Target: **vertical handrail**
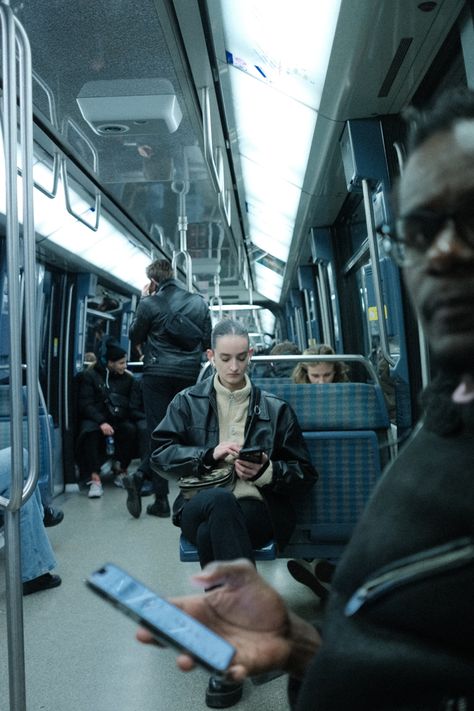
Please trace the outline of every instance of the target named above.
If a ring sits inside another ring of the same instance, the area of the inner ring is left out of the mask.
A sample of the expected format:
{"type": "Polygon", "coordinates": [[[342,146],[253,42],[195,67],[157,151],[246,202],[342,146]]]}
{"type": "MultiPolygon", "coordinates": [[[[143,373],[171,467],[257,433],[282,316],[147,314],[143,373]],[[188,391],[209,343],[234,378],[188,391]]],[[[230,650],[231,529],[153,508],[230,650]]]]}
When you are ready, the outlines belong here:
{"type": "MultiPolygon", "coordinates": [[[[71,202],[67,164],[67,159],[63,155],[62,162],[62,171],[64,190],[65,202],[67,211],[80,222],[94,232],[98,231],[100,222],[101,212],[101,194],[98,189],[95,193],[95,204],[89,208],[88,212],[95,212],[95,220],[94,224],[85,219],[81,214],[75,211],[71,202]]],[[[98,152],[95,146],[74,120],[68,117],[63,124],[63,134],[67,137],[68,127],[71,126],[80,137],[89,149],[92,155],[93,161],[93,171],[98,174],[99,160],[98,152]]]]}
{"type": "Polygon", "coordinates": [[[396,362],[392,357],[390,351],[386,323],[382,289],[377,238],[374,228],[374,223],[370,197],[369,185],[367,180],[363,178],[362,183],[365,215],[367,230],[370,258],[371,262],[375,297],[378,318],[380,342],[380,346],[383,356],[388,363],[393,367],[396,362]]]}
{"type": "Polygon", "coordinates": [[[57,116],[55,97],[53,92],[45,81],[34,71],[32,71],[32,78],[43,90],[47,97],[50,116],[49,116],[51,124],[54,128],[58,129],[59,127],[57,116]]]}
{"type": "Polygon", "coordinates": [[[38,464],[39,458],[39,430],[38,426],[39,394],[38,388],[39,378],[36,315],[36,247],[33,206],[33,127],[32,80],[31,52],[27,35],[19,21],[15,18],[19,54],[20,102],[20,127],[23,174],[23,244],[24,266],[25,314],[26,375],[28,414],[28,445],[30,465],[28,476],[23,492],[23,502],[32,494],[37,482],[39,474],[38,464]]]}
{"type": "MultiPolygon", "coordinates": [[[[158,243],[161,248],[165,248],[165,237],[164,232],[162,226],[157,223],[152,223],[150,230],[150,235],[153,239],[156,233],[158,236],[158,243]]],[[[156,258],[153,255],[152,259],[156,258]]]]}
{"type": "MultiPolygon", "coordinates": [[[[424,388],[430,383],[430,368],[429,347],[421,321],[418,317],[417,321],[420,358],[421,375],[422,387],[424,388]]],[[[397,158],[400,175],[402,176],[404,171],[404,154],[403,147],[399,142],[394,142],[393,145],[397,158]]]]}
{"type": "Polygon", "coordinates": [[[25,669],[20,547],[20,506],[32,493],[38,478],[38,373],[35,316],[35,241],[33,207],[33,170],[31,50],[26,34],[10,8],[8,0],[0,2],[0,14],[2,45],[3,116],[6,187],[6,245],[9,300],[11,442],[11,467],[10,498],[0,497],[0,505],[6,508],[5,519],[7,629],[10,711],[26,711],[25,669]],[[27,371],[28,430],[29,461],[27,482],[23,484],[24,466],[22,436],[23,405],[22,396],[21,336],[20,249],[17,184],[17,127],[18,121],[17,92],[19,96],[19,117],[22,167],[23,217],[23,256],[25,280],[25,338],[28,367],[27,371]],[[18,53],[19,82],[17,87],[16,49],[18,53]]]}
{"type": "Polygon", "coordinates": [[[226,220],[228,226],[231,227],[231,191],[226,188],[219,196],[219,198],[226,220]]]}
{"type": "Polygon", "coordinates": [[[306,324],[306,328],[308,337],[308,341],[313,338],[312,330],[311,325],[311,314],[310,299],[309,294],[307,289],[303,289],[303,295],[305,308],[306,324]]]}
{"type": "Polygon", "coordinates": [[[190,254],[185,250],[174,251],[172,258],[172,270],[176,271],[178,263],[178,258],[183,257],[185,266],[186,278],[186,285],[188,291],[192,291],[192,259],[190,254]]]}
{"type": "Polygon", "coordinates": [[[192,263],[192,259],[187,249],[187,230],[188,226],[186,208],[186,195],[189,191],[189,181],[185,179],[181,182],[177,181],[173,181],[171,185],[172,191],[178,195],[178,202],[179,206],[178,213],[178,229],[180,241],[180,249],[173,252],[172,261],[172,268],[176,271],[179,257],[183,257],[185,265],[186,279],[187,290],[191,292],[193,287],[192,263]]]}
{"type": "Polygon", "coordinates": [[[209,87],[202,87],[201,93],[202,107],[203,130],[204,158],[209,170],[211,181],[217,194],[220,194],[222,190],[221,182],[221,173],[220,166],[221,156],[218,152],[218,157],[219,167],[215,162],[212,138],[211,113],[210,108],[210,96],[209,87]]]}
{"type": "Polygon", "coordinates": [[[328,297],[326,275],[327,277],[326,268],[322,263],[318,262],[318,278],[316,283],[320,305],[322,322],[323,342],[333,346],[334,342],[331,326],[330,309],[330,305],[328,297]]]}
{"type": "Polygon", "coordinates": [[[420,358],[421,375],[422,387],[424,388],[430,383],[430,366],[429,347],[420,318],[417,319],[418,331],[418,335],[420,358]]]}
{"type": "Polygon", "coordinates": [[[12,416],[11,427],[12,459],[20,465],[18,472],[12,467],[10,501],[0,496],[0,504],[13,511],[20,507],[23,484],[22,466],[23,462],[22,437],[22,420],[23,412],[21,394],[21,347],[20,338],[21,300],[20,287],[19,228],[17,194],[17,161],[16,156],[17,144],[16,127],[17,123],[16,108],[16,66],[14,18],[10,8],[1,3],[0,14],[2,26],[2,72],[3,94],[3,118],[6,185],[6,243],[9,298],[10,361],[10,391],[12,416]]]}
{"type": "Polygon", "coordinates": [[[402,145],[398,142],[394,142],[393,145],[396,154],[400,175],[403,175],[404,167],[404,158],[403,149],[402,145]]]}
{"type": "Polygon", "coordinates": [[[95,201],[94,206],[89,207],[87,211],[95,213],[95,221],[93,224],[87,220],[79,213],[75,211],[70,198],[69,180],[68,175],[66,158],[62,157],[62,165],[63,169],[62,171],[66,209],[68,213],[92,231],[97,232],[99,228],[101,208],[101,195],[99,191],[96,191],[95,196],[95,201]]]}
{"type": "Polygon", "coordinates": [[[67,303],[66,321],[65,340],[65,346],[64,361],[65,365],[64,372],[64,381],[63,385],[64,389],[64,405],[65,409],[64,416],[65,428],[68,432],[70,428],[69,414],[70,412],[69,397],[70,390],[69,375],[69,370],[68,366],[70,361],[70,356],[71,320],[74,286],[72,283],[69,288],[67,303]]]}
{"type": "Polygon", "coordinates": [[[16,704],[19,711],[26,710],[23,614],[21,595],[20,541],[19,512],[23,483],[22,419],[21,382],[20,314],[19,251],[19,230],[17,201],[16,118],[16,66],[14,18],[10,8],[0,4],[2,39],[3,131],[6,184],[6,225],[7,265],[9,296],[10,362],[10,403],[12,418],[10,427],[12,452],[10,500],[0,497],[0,505],[6,507],[5,520],[7,630],[10,709],[14,711],[16,704]]]}

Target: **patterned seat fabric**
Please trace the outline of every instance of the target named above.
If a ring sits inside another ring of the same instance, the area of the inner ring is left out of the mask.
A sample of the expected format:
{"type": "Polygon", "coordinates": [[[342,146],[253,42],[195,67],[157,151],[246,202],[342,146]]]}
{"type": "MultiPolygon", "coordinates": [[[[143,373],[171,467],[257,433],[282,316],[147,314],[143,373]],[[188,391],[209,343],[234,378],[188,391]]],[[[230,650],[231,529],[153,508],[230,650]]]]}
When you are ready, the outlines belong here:
{"type": "Polygon", "coordinates": [[[353,529],[362,512],[385,463],[387,448],[379,446],[386,444],[390,422],[382,392],[378,385],[361,383],[337,383],[321,385],[297,384],[279,381],[275,379],[253,379],[254,383],[263,389],[287,401],[294,410],[306,441],[312,461],[319,473],[319,479],[310,495],[297,502],[297,527],[290,543],[281,555],[285,557],[338,557],[349,539],[353,529]]]}
{"type": "MultiPolygon", "coordinates": [[[[51,415],[46,415],[41,409],[38,414],[39,438],[39,476],[38,483],[42,492],[44,491],[47,496],[51,494],[51,488],[53,479],[52,462],[52,453],[50,447],[50,443],[53,439],[54,427],[51,415]]],[[[11,446],[10,415],[11,412],[9,386],[1,383],[0,388],[0,449],[11,446]]],[[[23,447],[28,449],[28,421],[25,414],[22,424],[23,447]]],[[[22,388],[24,396],[23,401],[24,412],[26,413],[26,388],[22,388]]]]}

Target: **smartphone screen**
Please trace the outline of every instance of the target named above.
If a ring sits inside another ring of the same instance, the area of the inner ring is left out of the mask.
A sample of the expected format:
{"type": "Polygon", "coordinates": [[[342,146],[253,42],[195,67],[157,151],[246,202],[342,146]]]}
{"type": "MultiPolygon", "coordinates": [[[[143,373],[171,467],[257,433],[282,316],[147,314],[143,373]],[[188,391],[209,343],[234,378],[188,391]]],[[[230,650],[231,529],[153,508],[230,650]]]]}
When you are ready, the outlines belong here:
{"type": "Polygon", "coordinates": [[[229,666],[236,651],[232,645],[199,622],[149,589],[118,566],[108,563],[90,575],[86,583],[91,589],[109,601],[146,628],[160,641],[168,643],[181,651],[187,652],[198,662],[212,672],[223,673],[229,666]]]}
{"type": "Polygon", "coordinates": [[[249,447],[247,448],[242,448],[239,453],[238,458],[244,461],[247,461],[255,463],[262,463],[262,450],[257,447],[249,447]]]}

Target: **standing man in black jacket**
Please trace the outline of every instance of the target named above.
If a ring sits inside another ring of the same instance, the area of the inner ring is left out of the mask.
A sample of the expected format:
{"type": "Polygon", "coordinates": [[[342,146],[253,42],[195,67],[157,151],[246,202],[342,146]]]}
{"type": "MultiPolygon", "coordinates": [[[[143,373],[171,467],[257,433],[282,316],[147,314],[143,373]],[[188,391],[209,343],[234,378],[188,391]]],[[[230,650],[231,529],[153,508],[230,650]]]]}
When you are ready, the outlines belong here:
{"type": "MultiPolygon", "coordinates": [[[[144,298],[140,301],[129,331],[130,342],[143,353],[143,396],[148,428],[150,434],[164,417],[169,403],[177,393],[195,383],[200,371],[203,351],[210,347],[210,339],[212,327],[208,305],[200,295],[187,292],[174,276],[170,261],[158,258],[147,267],[146,273],[149,280],[141,293],[144,298]]],[[[147,513],[156,516],[167,517],[171,514],[168,499],[168,481],[154,473],[155,502],[147,507],[147,513]]],[[[139,475],[132,475],[124,482],[130,499],[135,500],[139,494],[141,483],[139,475]]]]}

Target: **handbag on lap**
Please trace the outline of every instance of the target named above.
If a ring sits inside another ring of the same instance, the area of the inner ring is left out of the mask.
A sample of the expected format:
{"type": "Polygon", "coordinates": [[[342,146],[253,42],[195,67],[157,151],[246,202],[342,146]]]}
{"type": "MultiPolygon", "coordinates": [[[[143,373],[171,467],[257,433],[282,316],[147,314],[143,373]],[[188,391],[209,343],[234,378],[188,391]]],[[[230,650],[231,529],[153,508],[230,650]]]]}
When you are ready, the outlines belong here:
{"type": "Polygon", "coordinates": [[[177,482],[181,492],[186,499],[190,499],[200,491],[208,488],[223,487],[233,489],[235,482],[235,471],[233,463],[226,466],[213,469],[206,472],[200,476],[192,476],[180,477],[177,482]]]}

